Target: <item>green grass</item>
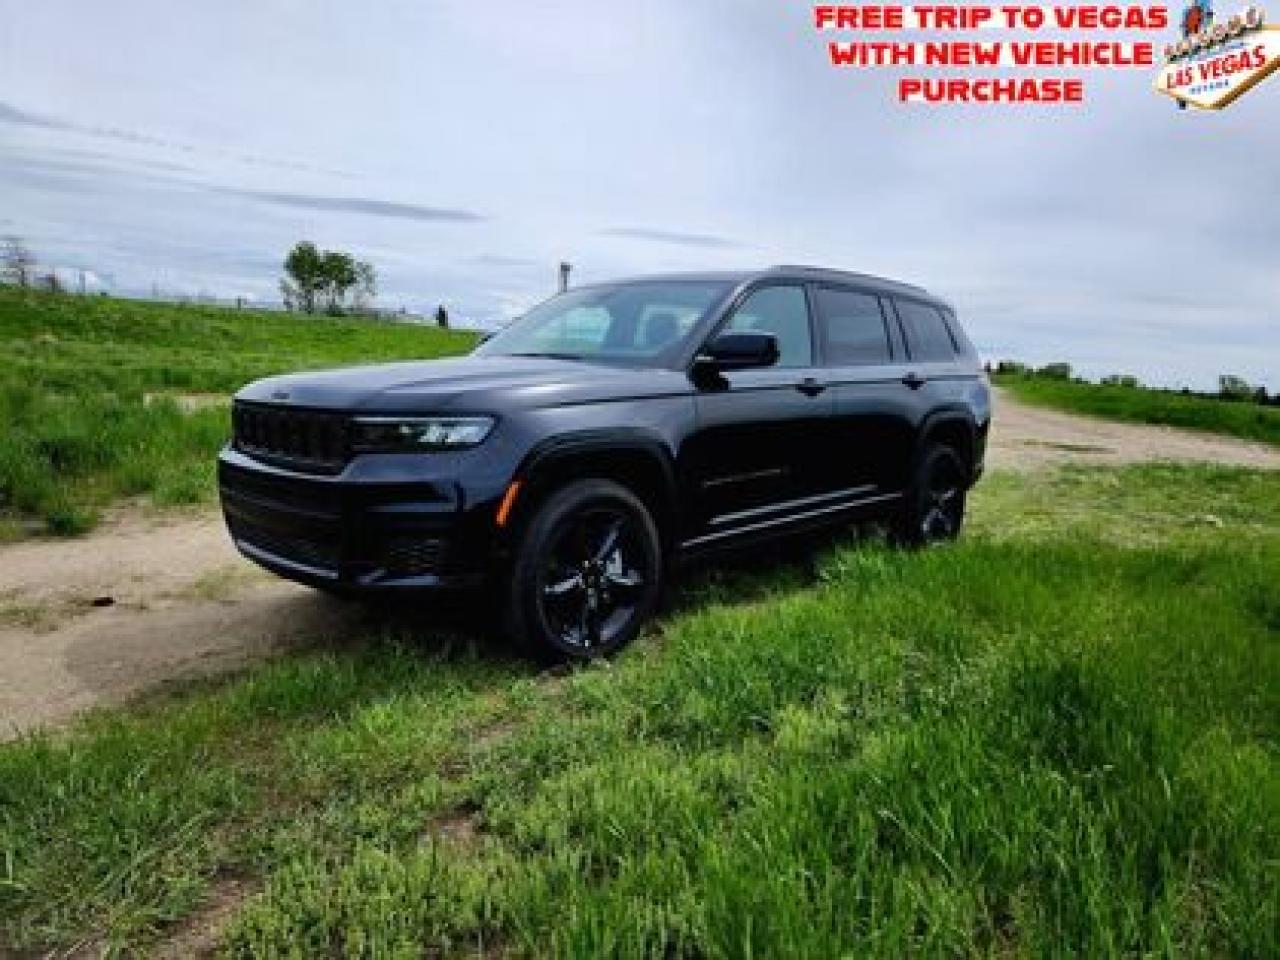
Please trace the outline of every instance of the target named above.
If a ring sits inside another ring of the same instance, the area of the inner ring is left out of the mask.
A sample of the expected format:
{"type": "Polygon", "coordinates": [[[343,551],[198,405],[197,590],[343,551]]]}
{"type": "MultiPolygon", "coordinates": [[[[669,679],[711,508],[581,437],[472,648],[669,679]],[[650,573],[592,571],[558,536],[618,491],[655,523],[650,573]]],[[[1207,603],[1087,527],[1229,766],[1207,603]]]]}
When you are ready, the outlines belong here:
{"type": "Polygon", "coordinates": [[[70,535],[91,528],[103,506],[119,498],[145,496],[158,504],[182,504],[209,498],[213,492],[213,457],[229,432],[227,397],[247,381],[275,373],[369,361],[435,357],[463,352],[475,341],[471,335],[374,321],[309,318],[264,312],[58,295],[0,287],[0,424],[0,539],[22,533],[34,520],[48,533],[70,535]]]}
{"type": "Polygon", "coordinates": [[[1229,402],[1150,388],[1095,384],[1026,375],[1005,375],[994,378],[996,383],[1012,392],[1019,400],[1036,405],[1109,419],[1186,428],[1280,445],[1280,408],[1263,406],[1249,402],[1229,402]]]}
{"type": "Polygon", "coordinates": [[[952,548],[908,555],[874,544],[829,544],[813,564],[794,560],[695,574],[662,624],[617,662],[555,678],[495,651],[405,627],[259,667],[243,676],[87,718],[66,734],[37,736],[0,749],[0,948],[92,943],[133,950],[164,940],[229,883],[247,894],[220,935],[228,956],[664,956],[1145,955],[1274,956],[1280,928],[1280,474],[1205,467],[1164,466],[991,477],[974,495],[971,535],[952,548]]]}

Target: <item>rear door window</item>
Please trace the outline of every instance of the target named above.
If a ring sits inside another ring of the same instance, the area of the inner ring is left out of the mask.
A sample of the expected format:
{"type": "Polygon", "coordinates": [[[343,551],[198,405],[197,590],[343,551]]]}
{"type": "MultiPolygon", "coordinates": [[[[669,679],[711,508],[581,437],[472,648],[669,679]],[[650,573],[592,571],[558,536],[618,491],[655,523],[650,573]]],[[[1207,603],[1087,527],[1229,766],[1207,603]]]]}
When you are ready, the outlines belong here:
{"type": "Polygon", "coordinates": [[[895,297],[894,302],[901,320],[911,358],[919,362],[949,362],[955,360],[957,349],[940,311],[930,305],[895,297]]]}
{"type": "Polygon", "coordinates": [[[888,333],[878,297],[866,293],[820,286],[814,293],[825,364],[829,366],[851,366],[885,364],[890,362],[891,354],[888,333]]]}

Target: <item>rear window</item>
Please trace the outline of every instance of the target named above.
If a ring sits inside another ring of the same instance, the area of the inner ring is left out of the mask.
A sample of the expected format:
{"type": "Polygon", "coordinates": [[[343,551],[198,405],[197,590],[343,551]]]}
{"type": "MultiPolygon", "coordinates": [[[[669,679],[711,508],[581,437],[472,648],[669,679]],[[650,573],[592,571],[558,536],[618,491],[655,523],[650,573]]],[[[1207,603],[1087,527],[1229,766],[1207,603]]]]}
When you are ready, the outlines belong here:
{"type": "Polygon", "coordinates": [[[869,365],[889,363],[890,349],[887,330],[879,299],[874,295],[833,288],[820,287],[814,292],[826,364],[834,366],[869,365]]]}
{"type": "Polygon", "coordinates": [[[909,353],[913,360],[921,362],[947,362],[955,359],[957,352],[956,346],[940,311],[929,305],[909,300],[895,298],[895,304],[904,329],[909,353]]]}

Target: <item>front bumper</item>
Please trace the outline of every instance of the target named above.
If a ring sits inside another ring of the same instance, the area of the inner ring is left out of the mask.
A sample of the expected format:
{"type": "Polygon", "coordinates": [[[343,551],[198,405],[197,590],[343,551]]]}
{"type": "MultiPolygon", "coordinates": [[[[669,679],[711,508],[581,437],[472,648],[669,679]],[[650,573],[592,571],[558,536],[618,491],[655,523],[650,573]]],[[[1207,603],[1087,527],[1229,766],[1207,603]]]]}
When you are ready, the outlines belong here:
{"type": "Polygon", "coordinates": [[[268,465],[228,446],[219,456],[218,477],[222,508],[229,532],[240,553],[277,575],[315,586],[350,592],[389,590],[457,588],[481,584],[503,554],[503,545],[493,522],[493,507],[503,488],[491,481],[470,487],[451,479],[430,479],[355,461],[337,476],[304,474],[268,465]]]}

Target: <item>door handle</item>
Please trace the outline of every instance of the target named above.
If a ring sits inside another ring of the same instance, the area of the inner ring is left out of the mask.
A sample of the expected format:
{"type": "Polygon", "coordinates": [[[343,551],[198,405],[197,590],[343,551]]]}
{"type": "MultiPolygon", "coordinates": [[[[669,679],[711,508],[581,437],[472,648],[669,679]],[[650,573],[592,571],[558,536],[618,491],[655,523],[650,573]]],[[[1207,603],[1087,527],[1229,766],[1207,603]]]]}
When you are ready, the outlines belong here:
{"type": "Polygon", "coordinates": [[[827,389],[827,385],[811,377],[807,377],[796,385],[796,389],[807,396],[814,397],[822,393],[827,389]]]}
{"type": "Polygon", "coordinates": [[[918,390],[928,381],[913,371],[908,373],[903,377],[901,382],[912,390],[918,390]]]}

